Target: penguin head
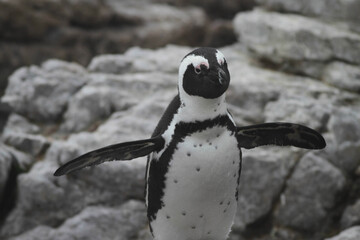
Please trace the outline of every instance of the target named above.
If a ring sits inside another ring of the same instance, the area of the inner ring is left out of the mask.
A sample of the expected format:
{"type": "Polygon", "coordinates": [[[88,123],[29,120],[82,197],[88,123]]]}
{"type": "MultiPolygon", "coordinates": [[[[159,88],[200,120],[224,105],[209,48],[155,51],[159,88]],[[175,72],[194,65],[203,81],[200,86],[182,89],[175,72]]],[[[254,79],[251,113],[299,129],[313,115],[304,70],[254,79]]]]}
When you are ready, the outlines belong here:
{"type": "Polygon", "coordinates": [[[213,48],[203,47],[194,50],[185,56],[181,62],[179,69],[179,88],[180,96],[184,94],[201,97],[208,99],[214,99],[223,95],[229,86],[230,80],[230,75],[227,67],[227,63],[223,54],[218,50],[213,48]]]}

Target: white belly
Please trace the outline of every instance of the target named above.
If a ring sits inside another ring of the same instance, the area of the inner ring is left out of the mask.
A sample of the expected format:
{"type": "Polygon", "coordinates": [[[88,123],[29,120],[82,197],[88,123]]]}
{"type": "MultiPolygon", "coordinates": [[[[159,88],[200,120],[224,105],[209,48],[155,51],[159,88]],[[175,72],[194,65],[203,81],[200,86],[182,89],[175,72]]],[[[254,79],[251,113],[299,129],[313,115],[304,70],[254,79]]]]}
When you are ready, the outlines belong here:
{"type": "Polygon", "coordinates": [[[237,204],[235,196],[239,174],[240,154],[235,136],[231,136],[229,131],[224,127],[218,127],[188,136],[182,142],[177,145],[177,149],[174,154],[167,174],[163,201],[164,205],[158,212],[156,218],[151,224],[156,240],[224,240],[227,236],[230,230],[236,211],[237,204]]]}

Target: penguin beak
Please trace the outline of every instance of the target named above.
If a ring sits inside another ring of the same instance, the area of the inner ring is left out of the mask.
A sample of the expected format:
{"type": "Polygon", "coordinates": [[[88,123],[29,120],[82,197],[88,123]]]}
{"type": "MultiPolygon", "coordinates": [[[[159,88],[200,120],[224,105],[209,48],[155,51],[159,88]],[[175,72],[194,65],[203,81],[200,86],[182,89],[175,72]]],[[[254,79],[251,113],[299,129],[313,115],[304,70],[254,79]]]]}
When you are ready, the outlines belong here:
{"type": "Polygon", "coordinates": [[[228,78],[224,70],[220,68],[218,68],[218,80],[221,86],[222,85],[227,84],[228,80],[228,78]]]}

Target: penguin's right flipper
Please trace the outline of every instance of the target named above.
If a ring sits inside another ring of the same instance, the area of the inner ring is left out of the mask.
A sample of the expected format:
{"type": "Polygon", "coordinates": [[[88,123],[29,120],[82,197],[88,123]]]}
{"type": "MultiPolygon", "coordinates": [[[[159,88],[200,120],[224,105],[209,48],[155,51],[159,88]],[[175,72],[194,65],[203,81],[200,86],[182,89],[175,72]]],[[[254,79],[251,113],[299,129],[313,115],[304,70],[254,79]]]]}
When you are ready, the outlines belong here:
{"type": "Polygon", "coordinates": [[[164,143],[163,137],[159,136],[153,138],[142,140],[121,143],[112,145],[89,152],[74,159],[68,162],[56,170],[53,176],[59,176],[70,173],[77,170],[81,169],[85,167],[97,165],[107,161],[122,160],[129,160],[147,155],[154,151],[161,149],[164,143]]]}
{"type": "Polygon", "coordinates": [[[325,147],[326,143],[324,139],[321,134],[314,130],[305,126],[297,124],[289,123],[273,122],[242,127],[238,127],[236,135],[240,147],[245,147],[243,148],[249,149],[260,146],[266,145],[289,146],[293,146],[301,148],[310,149],[321,149],[325,147]]]}

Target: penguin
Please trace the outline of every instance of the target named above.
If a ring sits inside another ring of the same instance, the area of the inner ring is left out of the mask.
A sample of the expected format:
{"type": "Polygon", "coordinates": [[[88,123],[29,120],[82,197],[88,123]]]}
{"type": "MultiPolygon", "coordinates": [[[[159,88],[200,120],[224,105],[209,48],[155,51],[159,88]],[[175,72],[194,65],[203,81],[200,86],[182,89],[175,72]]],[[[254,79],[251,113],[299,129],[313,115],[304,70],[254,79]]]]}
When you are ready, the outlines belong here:
{"type": "Polygon", "coordinates": [[[129,160],[139,157],[148,155],[146,171],[145,201],[150,229],[154,240],[227,240],[237,210],[238,188],[240,178],[242,158],[241,148],[250,149],[265,145],[292,146],[308,149],[323,149],[326,145],[325,140],[317,131],[302,125],[292,123],[274,122],[241,127],[236,126],[235,122],[227,108],[225,95],[230,83],[230,75],[225,57],[218,49],[204,47],[193,50],[182,59],[178,73],[178,93],[168,106],[150,138],[141,140],[114,144],[82,155],[58,168],[53,175],[60,176],[87,167],[114,160],[129,160]]]}

